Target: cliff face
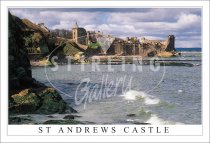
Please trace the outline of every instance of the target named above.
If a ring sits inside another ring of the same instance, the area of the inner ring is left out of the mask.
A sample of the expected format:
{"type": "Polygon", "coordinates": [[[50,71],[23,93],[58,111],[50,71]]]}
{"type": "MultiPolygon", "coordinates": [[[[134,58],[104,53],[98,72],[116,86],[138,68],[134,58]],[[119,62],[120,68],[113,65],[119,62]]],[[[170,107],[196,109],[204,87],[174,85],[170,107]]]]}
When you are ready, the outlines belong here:
{"type": "Polygon", "coordinates": [[[27,51],[25,46],[24,48],[24,41],[23,36],[24,34],[22,30],[21,30],[23,25],[18,26],[13,17],[9,12],[9,15],[9,58],[9,91],[11,92],[17,89],[21,89],[31,85],[33,82],[31,71],[30,61],[29,60],[27,56],[27,51]]]}
{"type": "Polygon", "coordinates": [[[22,28],[23,25],[19,25],[12,15],[9,12],[9,70],[9,109],[10,113],[20,113],[22,114],[29,113],[48,114],[70,112],[77,112],[73,108],[69,107],[63,100],[57,91],[52,88],[47,87],[43,84],[39,83],[39,82],[32,78],[31,66],[28,58],[28,54],[25,46],[24,35],[25,34],[22,28]]]}

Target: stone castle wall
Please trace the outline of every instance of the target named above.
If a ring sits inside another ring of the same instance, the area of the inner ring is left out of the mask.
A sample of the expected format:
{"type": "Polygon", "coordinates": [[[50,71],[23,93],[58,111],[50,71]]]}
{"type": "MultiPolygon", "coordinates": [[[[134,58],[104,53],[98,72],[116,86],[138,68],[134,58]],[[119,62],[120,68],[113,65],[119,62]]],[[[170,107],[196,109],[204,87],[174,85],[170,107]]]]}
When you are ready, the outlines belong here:
{"type": "MultiPolygon", "coordinates": [[[[105,53],[109,55],[147,55],[152,52],[155,53],[159,53],[165,51],[167,52],[176,51],[175,46],[175,39],[174,35],[170,35],[165,39],[167,40],[150,40],[143,37],[141,40],[141,41],[136,37],[128,37],[124,40],[119,38],[115,38],[115,39],[112,43],[109,48],[106,48],[106,51],[103,51],[104,48],[103,47],[99,47],[102,49],[102,53],[105,53]]],[[[87,32],[84,28],[79,28],[76,22],[74,29],[73,27],[72,32],[73,41],[79,45],[81,47],[83,44],[86,48],[88,46],[90,42],[93,43],[98,43],[97,38],[101,36],[103,37],[103,35],[98,32],[93,32],[95,31],[89,32],[91,31],[87,32]]]]}
{"type": "Polygon", "coordinates": [[[167,40],[162,41],[164,40],[151,40],[144,38],[141,39],[141,46],[143,50],[143,54],[146,54],[153,51],[157,53],[163,52],[164,51],[169,52],[176,51],[175,46],[175,37],[174,35],[170,35],[165,39],[167,40]]]}

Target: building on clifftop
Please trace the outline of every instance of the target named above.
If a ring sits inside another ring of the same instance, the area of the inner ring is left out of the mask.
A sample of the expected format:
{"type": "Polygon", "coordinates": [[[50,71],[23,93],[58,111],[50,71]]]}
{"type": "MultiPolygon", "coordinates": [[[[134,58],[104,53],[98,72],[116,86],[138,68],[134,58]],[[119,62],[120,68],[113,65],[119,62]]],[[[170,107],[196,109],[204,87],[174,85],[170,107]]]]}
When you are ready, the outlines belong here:
{"type": "Polygon", "coordinates": [[[87,39],[86,41],[87,37],[87,33],[85,29],[78,26],[77,22],[76,21],[72,29],[72,38],[75,43],[83,45],[87,45],[87,39]]]}

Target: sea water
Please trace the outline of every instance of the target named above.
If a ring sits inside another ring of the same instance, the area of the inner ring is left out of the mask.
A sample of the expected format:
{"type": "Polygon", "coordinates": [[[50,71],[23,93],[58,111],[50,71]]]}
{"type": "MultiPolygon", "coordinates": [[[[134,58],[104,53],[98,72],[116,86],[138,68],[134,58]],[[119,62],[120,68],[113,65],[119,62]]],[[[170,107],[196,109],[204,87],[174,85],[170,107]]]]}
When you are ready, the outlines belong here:
{"type": "MultiPolygon", "coordinates": [[[[201,124],[202,121],[201,116],[201,103],[202,99],[201,88],[201,61],[192,62],[195,66],[191,67],[177,66],[162,66],[158,68],[151,65],[144,65],[140,68],[139,65],[128,64],[122,65],[111,65],[111,67],[107,67],[107,65],[97,65],[93,71],[93,65],[89,64],[85,65],[81,68],[81,65],[63,65],[54,71],[50,67],[44,68],[33,68],[33,77],[39,81],[49,86],[56,88],[61,94],[65,101],[76,109],[81,117],[78,120],[99,124],[140,124],[144,123],[155,124],[201,124]]],[[[193,60],[201,60],[201,53],[195,53],[186,52],[188,53],[183,53],[181,57],[170,58],[172,59],[193,60]]]]}

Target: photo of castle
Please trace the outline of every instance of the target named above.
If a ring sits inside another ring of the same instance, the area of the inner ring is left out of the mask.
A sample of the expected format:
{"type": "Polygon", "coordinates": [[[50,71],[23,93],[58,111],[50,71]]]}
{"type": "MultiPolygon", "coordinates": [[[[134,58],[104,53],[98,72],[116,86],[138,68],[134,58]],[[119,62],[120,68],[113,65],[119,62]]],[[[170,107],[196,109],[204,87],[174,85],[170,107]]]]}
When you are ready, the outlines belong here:
{"type": "Polygon", "coordinates": [[[176,125],[193,124],[200,125],[202,112],[201,107],[201,79],[202,57],[201,22],[202,16],[200,8],[41,8],[8,8],[8,65],[9,73],[8,85],[9,113],[9,124],[13,125],[22,124],[33,124],[88,125],[106,124],[139,125],[176,125]]]}

